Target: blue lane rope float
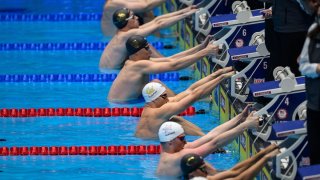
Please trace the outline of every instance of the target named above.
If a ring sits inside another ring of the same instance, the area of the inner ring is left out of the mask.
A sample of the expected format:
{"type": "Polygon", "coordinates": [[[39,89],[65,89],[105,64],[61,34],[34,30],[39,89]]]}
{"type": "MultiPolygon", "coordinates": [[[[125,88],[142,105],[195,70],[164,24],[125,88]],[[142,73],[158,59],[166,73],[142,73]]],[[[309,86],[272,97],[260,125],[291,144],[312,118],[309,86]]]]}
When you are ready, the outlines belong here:
{"type": "MultiPolygon", "coordinates": [[[[0,82],[110,82],[114,81],[117,76],[117,74],[113,73],[111,74],[29,74],[21,74],[23,75],[18,74],[10,75],[11,74],[0,75],[0,82]]],[[[178,81],[179,79],[179,73],[177,72],[167,72],[169,73],[154,74],[150,75],[150,80],[157,79],[164,81],[178,81]]]]}
{"type": "MultiPolygon", "coordinates": [[[[55,51],[62,50],[104,50],[105,46],[109,43],[107,42],[61,42],[63,43],[57,42],[59,43],[0,43],[0,51],[13,51],[17,50],[22,51],[48,51],[57,50],[55,51]]],[[[157,49],[172,49],[176,47],[172,45],[166,45],[165,46],[163,42],[152,42],[151,44],[157,49]]]]}
{"type": "Polygon", "coordinates": [[[10,22],[21,21],[27,22],[40,21],[53,21],[57,22],[62,21],[100,21],[103,14],[99,13],[81,13],[75,14],[71,13],[67,13],[47,14],[33,14],[13,13],[0,13],[0,21],[10,22]]]}

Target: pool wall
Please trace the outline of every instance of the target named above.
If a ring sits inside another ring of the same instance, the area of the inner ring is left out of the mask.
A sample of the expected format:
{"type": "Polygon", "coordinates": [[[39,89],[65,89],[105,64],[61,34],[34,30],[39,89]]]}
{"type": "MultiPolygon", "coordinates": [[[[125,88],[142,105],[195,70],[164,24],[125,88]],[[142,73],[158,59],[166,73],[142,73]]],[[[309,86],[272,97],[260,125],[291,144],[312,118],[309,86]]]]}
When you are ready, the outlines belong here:
{"type": "MultiPolygon", "coordinates": [[[[232,98],[225,87],[220,84],[212,93],[212,109],[217,110],[219,113],[220,122],[223,123],[235,116],[241,111],[238,107],[234,105],[232,98]]],[[[253,155],[257,153],[258,145],[253,143],[255,137],[251,134],[245,131],[240,137],[233,141],[232,145],[234,149],[239,150],[240,156],[240,161],[247,159],[253,155]]],[[[195,24],[190,20],[186,19],[186,20],[180,22],[175,28],[179,35],[179,42],[180,48],[184,49],[188,49],[198,44],[197,38],[195,38],[197,35],[195,31],[192,31],[192,24],[195,24]]],[[[205,57],[202,61],[198,61],[194,67],[195,71],[194,75],[198,79],[202,78],[217,70],[216,64],[212,62],[209,58],[205,57]]],[[[171,12],[177,9],[172,9],[168,10],[167,8],[168,6],[181,8],[187,6],[177,1],[171,0],[161,7],[164,13],[171,12]]],[[[270,167],[264,167],[261,172],[259,172],[255,179],[271,180],[270,167]]]]}

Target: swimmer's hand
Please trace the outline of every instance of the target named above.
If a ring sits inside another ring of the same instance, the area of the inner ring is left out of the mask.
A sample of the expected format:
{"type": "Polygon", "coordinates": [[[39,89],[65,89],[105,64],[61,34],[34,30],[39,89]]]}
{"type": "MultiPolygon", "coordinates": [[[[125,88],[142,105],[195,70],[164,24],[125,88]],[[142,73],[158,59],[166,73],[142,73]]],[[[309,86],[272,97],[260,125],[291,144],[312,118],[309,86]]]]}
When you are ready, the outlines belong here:
{"type": "Polygon", "coordinates": [[[226,79],[231,77],[236,74],[235,71],[233,71],[223,74],[223,78],[226,79]]]}
{"type": "Polygon", "coordinates": [[[221,69],[219,69],[211,73],[211,75],[215,78],[220,75],[223,74],[233,71],[233,70],[232,66],[228,66],[230,67],[225,67],[221,69]]]}
{"type": "Polygon", "coordinates": [[[193,5],[192,5],[190,6],[189,6],[181,10],[182,13],[186,13],[192,10],[198,10],[197,6],[193,5]]]}
{"type": "Polygon", "coordinates": [[[252,109],[252,104],[248,104],[243,110],[240,114],[241,118],[241,122],[244,122],[246,118],[246,116],[247,118],[250,113],[251,107],[252,109]]]}
{"type": "Polygon", "coordinates": [[[187,10],[189,11],[184,14],[188,16],[193,14],[199,10],[197,9],[189,9],[191,10],[187,10]]]}
{"type": "Polygon", "coordinates": [[[252,129],[257,129],[259,126],[259,117],[257,116],[252,115],[256,112],[254,111],[252,111],[248,116],[245,121],[246,122],[242,122],[245,123],[247,128],[252,129]]]}
{"type": "Polygon", "coordinates": [[[206,47],[205,48],[206,52],[207,50],[207,55],[217,55],[219,51],[219,46],[215,45],[212,43],[208,43],[206,47]]]}
{"type": "Polygon", "coordinates": [[[189,10],[194,9],[198,9],[197,5],[190,5],[192,6],[188,6],[189,10]]]}
{"type": "Polygon", "coordinates": [[[264,18],[267,19],[272,17],[272,10],[270,7],[269,9],[265,9],[261,11],[260,11],[263,15],[264,18]]]}
{"type": "Polygon", "coordinates": [[[201,48],[202,49],[206,47],[207,47],[207,46],[212,39],[213,39],[213,35],[208,35],[202,43],[200,44],[201,48]]]}
{"type": "Polygon", "coordinates": [[[278,148],[275,149],[267,154],[266,153],[266,158],[269,159],[271,159],[280,153],[280,149],[278,148]]]}

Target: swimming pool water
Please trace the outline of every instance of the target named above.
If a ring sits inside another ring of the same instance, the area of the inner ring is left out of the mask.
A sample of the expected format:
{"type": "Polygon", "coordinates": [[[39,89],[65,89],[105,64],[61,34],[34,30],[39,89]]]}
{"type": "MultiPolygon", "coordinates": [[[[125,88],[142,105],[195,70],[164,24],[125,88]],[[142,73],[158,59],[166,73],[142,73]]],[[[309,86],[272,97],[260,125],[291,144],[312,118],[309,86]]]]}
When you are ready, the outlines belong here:
{"type": "MultiPolygon", "coordinates": [[[[0,141],[0,146],[65,146],[132,145],[141,145],[158,144],[156,140],[147,141],[132,137],[139,118],[132,117],[31,117],[29,118],[0,118],[0,137],[7,141],[0,141]]],[[[135,155],[115,156],[107,155],[104,156],[0,156],[0,179],[91,179],[156,179],[155,172],[160,155],[135,155]]],[[[91,83],[0,83],[0,108],[28,108],[91,107],[111,107],[106,98],[111,82],[93,82],[91,83]]],[[[101,50],[93,51],[0,51],[0,74],[71,74],[100,73],[98,66],[101,50]]],[[[90,42],[106,42],[111,39],[103,37],[100,31],[100,22],[92,21],[88,22],[0,22],[0,43],[90,42]]],[[[89,12],[100,13],[104,0],[93,1],[89,0],[65,0],[61,1],[41,0],[1,0],[0,5],[0,11],[7,13],[54,13],[65,12],[70,13],[89,12]]],[[[209,104],[205,102],[195,103],[196,109],[205,109],[206,114],[185,117],[202,128],[204,132],[208,132],[219,124],[217,112],[212,111],[209,104]]],[[[238,151],[228,146],[229,154],[215,154],[205,158],[219,169],[228,169],[238,161],[238,151]]],[[[166,84],[176,92],[180,92],[190,85],[193,81],[166,82],[166,84]]],[[[178,45],[173,39],[161,39],[151,36],[147,41],[152,42],[160,41],[169,44],[178,45]]],[[[178,48],[168,50],[162,48],[160,52],[167,56],[179,52],[178,48]]],[[[180,71],[180,75],[192,75],[192,69],[180,71]]],[[[142,107],[144,103],[127,105],[125,107],[142,107]]],[[[193,141],[196,137],[188,136],[186,140],[193,141]]]]}
{"type": "Polygon", "coordinates": [[[89,42],[108,41],[110,38],[103,37],[103,36],[100,30],[100,21],[79,21],[77,22],[73,21],[69,22],[65,22],[0,22],[1,29],[0,30],[0,43],[16,43],[31,42],[35,43],[40,42],[89,42]]]}
{"type": "MultiPolygon", "coordinates": [[[[8,141],[1,142],[1,145],[8,146],[68,146],[113,145],[142,145],[159,144],[154,140],[150,140],[146,141],[133,137],[135,126],[138,121],[138,117],[114,117],[100,118],[78,117],[40,117],[38,118],[1,118],[1,124],[0,137],[4,138],[8,141]]],[[[105,156],[17,156],[0,157],[0,170],[5,171],[0,174],[4,179],[17,179],[29,177],[50,179],[61,178],[74,178],[85,179],[89,178],[98,179],[102,178],[139,179],[156,179],[154,173],[159,159],[159,155],[136,155],[114,156],[107,155],[105,156]]],[[[207,103],[198,103],[197,108],[206,108],[207,114],[192,116],[186,118],[201,127],[205,133],[219,124],[216,118],[209,111],[209,107],[207,103]]],[[[238,154],[231,147],[227,147],[228,154],[216,154],[208,156],[206,160],[212,163],[218,169],[225,169],[229,168],[236,163],[238,154]]],[[[187,140],[192,141],[197,137],[188,136],[187,140]]]]}
{"type": "MultiPolygon", "coordinates": [[[[139,118],[135,117],[105,117],[101,118],[79,117],[31,117],[29,118],[1,118],[0,125],[2,127],[0,131],[0,137],[7,140],[4,142],[0,142],[2,146],[79,146],[83,145],[87,146],[94,145],[151,145],[158,144],[156,140],[146,141],[133,137],[134,130],[139,118]]],[[[38,177],[52,179],[64,177],[86,179],[92,177],[95,179],[117,177],[121,179],[153,179],[157,177],[154,174],[157,164],[159,155],[134,156],[128,155],[126,156],[68,156],[64,157],[38,156],[22,157],[24,156],[0,157],[0,170],[5,171],[0,174],[5,179],[17,179],[29,177],[38,177]]],[[[6,93],[1,93],[3,101],[2,107],[13,108],[33,107],[37,108],[44,107],[108,107],[107,101],[100,97],[106,92],[110,83],[4,83],[0,85],[7,90],[6,93]]],[[[210,111],[210,104],[203,102],[199,102],[195,104],[197,109],[205,109],[206,114],[186,117],[187,119],[201,127],[206,133],[219,124],[217,112],[210,111]]],[[[230,147],[226,147],[230,152],[226,154],[218,154],[210,156],[206,159],[219,169],[225,169],[229,168],[236,163],[238,155],[236,151],[230,147]]],[[[168,86],[179,92],[193,81],[180,82],[167,82],[168,86]]],[[[194,140],[196,137],[189,136],[186,138],[190,141],[194,140]]],[[[133,104],[126,107],[141,106],[144,104],[133,104]]]]}
{"type": "Polygon", "coordinates": [[[0,7],[0,12],[9,13],[18,13],[16,12],[23,13],[57,13],[61,12],[66,13],[92,12],[96,12],[101,13],[103,5],[106,0],[94,0],[94,2],[91,0],[61,0],[57,1],[51,0],[1,0],[0,7]]]}

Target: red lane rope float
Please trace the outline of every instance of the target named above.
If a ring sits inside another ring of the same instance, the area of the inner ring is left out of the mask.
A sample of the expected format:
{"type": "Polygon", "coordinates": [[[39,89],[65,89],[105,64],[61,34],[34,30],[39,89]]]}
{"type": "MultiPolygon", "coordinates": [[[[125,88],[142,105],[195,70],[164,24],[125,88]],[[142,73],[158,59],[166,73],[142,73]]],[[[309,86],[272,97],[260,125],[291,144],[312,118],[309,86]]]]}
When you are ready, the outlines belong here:
{"type": "MultiPolygon", "coordinates": [[[[28,109],[24,108],[18,109],[12,108],[14,109],[8,109],[6,108],[0,109],[0,117],[30,117],[51,116],[74,116],[95,117],[99,117],[122,116],[129,116],[140,117],[143,110],[143,108],[135,107],[129,108],[125,107],[123,108],[119,108],[115,107],[117,108],[41,108],[35,109],[37,108],[30,108],[28,109]]],[[[189,116],[194,115],[196,114],[195,107],[190,106],[183,112],[178,115],[183,116],[189,116]]]]}
{"type": "Polygon", "coordinates": [[[43,146],[37,146],[25,147],[27,146],[19,147],[15,146],[9,147],[0,147],[0,156],[17,156],[40,155],[137,155],[156,154],[160,154],[161,150],[161,145],[131,145],[127,146],[121,145],[119,146],[63,146],[49,146],[51,147],[43,146]]]}

